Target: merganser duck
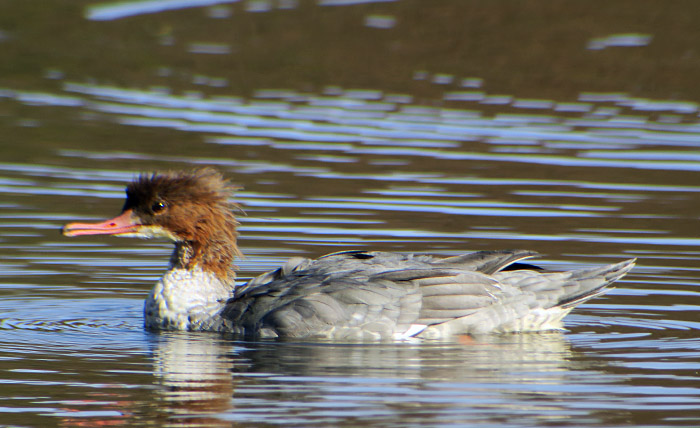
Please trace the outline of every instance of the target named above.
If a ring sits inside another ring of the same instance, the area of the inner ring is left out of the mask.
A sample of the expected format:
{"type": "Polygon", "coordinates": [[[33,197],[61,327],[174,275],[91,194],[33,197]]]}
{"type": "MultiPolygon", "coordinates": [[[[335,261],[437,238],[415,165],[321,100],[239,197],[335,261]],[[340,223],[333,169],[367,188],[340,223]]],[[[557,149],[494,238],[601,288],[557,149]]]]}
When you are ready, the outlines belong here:
{"type": "Polygon", "coordinates": [[[444,339],[455,335],[539,331],[561,328],[560,320],[577,305],[605,292],[608,285],[625,275],[634,265],[634,259],[603,267],[562,272],[548,272],[519,261],[538,255],[526,250],[480,251],[447,258],[373,251],[347,251],[326,255],[317,259],[293,258],[281,267],[251,280],[244,285],[235,286],[234,259],[241,255],[237,245],[237,222],[234,211],[240,208],[228,199],[236,188],[214,169],[205,168],[187,172],[172,172],[143,175],[127,186],[125,204],[119,216],[100,223],[70,223],[63,228],[63,235],[71,236],[104,234],[147,238],[165,237],[175,242],[169,269],[149,293],[144,306],[145,328],[153,330],[221,331],[257,338],[278,337],[306,338],[315,337],[337,340],[374,340],[415,338],[444,339]]]}

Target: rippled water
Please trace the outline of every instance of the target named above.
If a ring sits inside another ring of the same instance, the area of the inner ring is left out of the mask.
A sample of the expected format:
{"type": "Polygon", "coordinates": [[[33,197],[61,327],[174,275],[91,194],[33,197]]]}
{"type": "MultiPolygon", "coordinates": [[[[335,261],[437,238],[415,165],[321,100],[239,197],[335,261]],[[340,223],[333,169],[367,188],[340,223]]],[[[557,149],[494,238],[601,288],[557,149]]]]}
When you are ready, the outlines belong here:
{"type": "Polygon", "coordinates": [[[697,426],[700,422],[699,258],[700,128],[694,41],[699,37],[695,8],[640,2],[600,10],[596,6],[452,1],[433,4],[407,1],[247,1],[159,2],[8,2],[0,5],[0,48],[6,51],[0,74],[0,426],[358,426],[697,426]],[[166,267],[171,243],[99,237],[63,238],[58,231],[67,221],[105,218],[119,213],[125,184],[142,171],[189,168],[211,164],[245,188],[235,196],[244,208],[240,243],[246,258],[237,262],[241,282],[276,266],[292,255],[315,257],[341,249],[373,249],[451,255],[473,250],[525,247],[545,254],[544,267],[566,269],[639,257],[639,265],[609,293],[582,306],[565,319],[567,332],[464,338],[448,343],[359,344],[281,341],[246,342],[215,334],[151,333],[142,330],[142,298],[166,267]]]}

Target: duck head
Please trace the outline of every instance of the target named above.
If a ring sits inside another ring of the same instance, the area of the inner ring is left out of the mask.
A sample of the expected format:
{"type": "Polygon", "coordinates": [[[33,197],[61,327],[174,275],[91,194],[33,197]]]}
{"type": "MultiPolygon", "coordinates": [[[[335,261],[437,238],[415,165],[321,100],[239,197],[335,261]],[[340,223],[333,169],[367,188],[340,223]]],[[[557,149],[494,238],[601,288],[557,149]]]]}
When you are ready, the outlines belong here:
{"type": "Polygon", "coordinates": [[[71,223],[63,227],[63,234],[67,237],[104,234],[116,236],[150,238],[165,237],[175,242],[175,249],[171,261],[172,267],[188,269],[200,268],[213,273],[222,279],[231,279],[235,276],[232,263],[235,257],[241,255],[237,245],[237,221],[233,213],[239,207],[228,199],[236,188],[226,180],[214,169],[204,168],[188,172],[171,172],[142,175],[127,186],[125,203],[121,213],[117,217],[98,223],[71,223]]]}

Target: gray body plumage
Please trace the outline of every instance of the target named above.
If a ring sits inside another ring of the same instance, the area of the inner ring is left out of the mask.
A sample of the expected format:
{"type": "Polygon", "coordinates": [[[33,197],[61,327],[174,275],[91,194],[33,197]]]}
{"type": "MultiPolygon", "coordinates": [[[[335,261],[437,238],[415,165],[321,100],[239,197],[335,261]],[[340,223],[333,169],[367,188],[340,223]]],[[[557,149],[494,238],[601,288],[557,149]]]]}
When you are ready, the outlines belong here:
{"type": "Polygon", "coordinates": [[[188,282],[207,282],[206,287],[187,286],[188,290],[177,289],[177,284],[166,285],[168,274],[154,289],[146,303],[146,324],[148,328],[228,331],[250,337],[315,337],[346,340],[375,340],[408,338],[440,339],[459,334],[476,334],[536,331],[560,328],[560,320],[575,306],[604,292],[606,286],[626,274],[634,266],[634,260],[598,268],[561,272],[545,272],[516,262],[537,255],[529,250],[477,252],[450,258],[380,252],[347,252],[331,254],[315,260],[294,258],[277,270],[262,275],[235,289],[226,288],[214,277],[200,272],[188,282]],[[167,304],[162,302],[177,300],[175,295],[188,296],[197,304],[178,302],[167,304]]]}

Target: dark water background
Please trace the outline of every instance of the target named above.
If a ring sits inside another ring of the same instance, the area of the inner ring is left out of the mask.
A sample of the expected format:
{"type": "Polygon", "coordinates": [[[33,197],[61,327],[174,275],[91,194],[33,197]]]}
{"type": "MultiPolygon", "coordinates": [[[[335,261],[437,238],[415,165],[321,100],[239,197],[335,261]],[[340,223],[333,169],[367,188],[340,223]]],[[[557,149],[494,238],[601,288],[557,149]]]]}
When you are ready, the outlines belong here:
{"type": "Polygon", "coordinates": [[[533,426],[698,426],[700,422],[700,247],[700,119],[700,3],[692,1],[559,2],[555,1],[192,1],[187,9],[174,2],[0,1],[0,426],[469,426],[474,427],[533,426]],[[375,249],[453,255],[472,249],[527,248],[546,254],[545,267],[589,266],[638,256],[640,265],[610,293],[579,308],[566,319],[567,333],[483,337],[464,343],[341,344],[294,342],[245,342],[210,334],[154,334],[142,331],[142,298],[167,265],[170,243],[99,237],[67,240],[58,233],[62,224],[72,220],[95,220],[119,213],[125,183],[144,170],[189,168],[211,164],[245,187],[237,196],[248,215],[242,220],[240,280],[250,278],[294,255],[314,257],[342,249],[375,249]]]}

